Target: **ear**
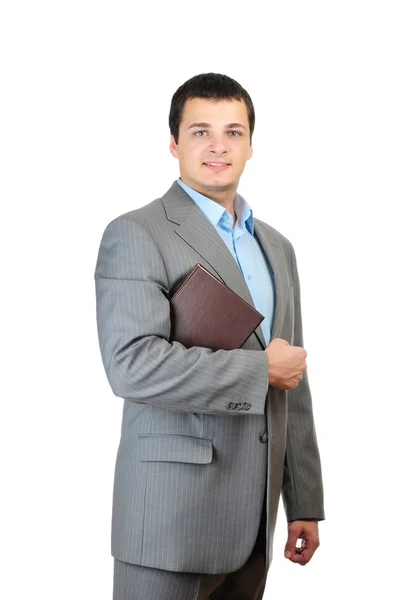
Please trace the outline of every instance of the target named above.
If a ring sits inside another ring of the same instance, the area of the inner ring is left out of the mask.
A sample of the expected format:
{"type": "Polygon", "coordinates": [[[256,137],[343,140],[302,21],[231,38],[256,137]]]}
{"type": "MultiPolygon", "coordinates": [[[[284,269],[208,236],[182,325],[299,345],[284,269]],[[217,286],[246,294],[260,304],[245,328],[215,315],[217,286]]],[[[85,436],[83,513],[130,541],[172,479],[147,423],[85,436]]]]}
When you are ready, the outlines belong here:
{"type": "Polygon", "coordinates": [[[178,146],[173,135],[171,135],[170,140],[170,151],[174,158],[179,158],[178,150],[178,146]]]}
{"type": "Polygon", "coordinates": [[[252,157],[253,153],[253,148],[252,144],[251,144],[248,151],[247,160],[248,160],[252,157]]]}

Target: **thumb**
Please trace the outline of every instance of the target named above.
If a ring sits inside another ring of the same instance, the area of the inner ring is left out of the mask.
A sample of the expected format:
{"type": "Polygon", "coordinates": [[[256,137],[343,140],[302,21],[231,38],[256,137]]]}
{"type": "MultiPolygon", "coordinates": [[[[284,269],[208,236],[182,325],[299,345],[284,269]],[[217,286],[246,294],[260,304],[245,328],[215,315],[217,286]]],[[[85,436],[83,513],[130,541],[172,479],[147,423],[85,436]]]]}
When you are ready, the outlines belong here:
{"type": "Polygon", "coordinates": [[[286,558],[291,558],[292,555],[295,554],[297,541],[298,540],[298,536],[297,532],[291,529],[289,529],[287,542],[286,542],[284,554],[286,558]]]}

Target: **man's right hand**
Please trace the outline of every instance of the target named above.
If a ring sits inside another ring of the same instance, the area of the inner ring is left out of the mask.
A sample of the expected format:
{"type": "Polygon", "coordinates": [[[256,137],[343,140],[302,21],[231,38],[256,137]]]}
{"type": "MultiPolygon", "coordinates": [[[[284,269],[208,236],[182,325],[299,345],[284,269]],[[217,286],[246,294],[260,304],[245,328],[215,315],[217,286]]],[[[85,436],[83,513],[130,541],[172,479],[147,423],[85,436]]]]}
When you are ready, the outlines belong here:
{"type": "Polygon", "coordinates": [[[274,338],[264,351],[268,354],[268,383],[276,388],[284,390],[291,390],[296,388],[303,377],[303,373],[307,367],[306,362],[307,353],[305,349],[298,346],[292,346],[286,341],[280,338],[274,338]]]}

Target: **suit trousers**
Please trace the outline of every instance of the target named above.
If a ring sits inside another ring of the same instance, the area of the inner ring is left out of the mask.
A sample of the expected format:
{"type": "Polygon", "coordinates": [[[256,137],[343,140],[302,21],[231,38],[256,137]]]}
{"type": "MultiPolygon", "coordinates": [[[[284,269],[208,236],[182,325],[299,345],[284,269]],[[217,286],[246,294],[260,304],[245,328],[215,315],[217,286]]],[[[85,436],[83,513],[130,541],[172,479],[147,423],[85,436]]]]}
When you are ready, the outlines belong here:
{"type": "Polygon", "coordinates": [[[114,559],[113,600],[262,600],[265,587],[267,574],[265,568],[265,516],[263,507],[262,515],[258,535],[252,553],[244,565],[235,572],[224,574],[205,574],[173,572],[132,564],[114,559]]]}

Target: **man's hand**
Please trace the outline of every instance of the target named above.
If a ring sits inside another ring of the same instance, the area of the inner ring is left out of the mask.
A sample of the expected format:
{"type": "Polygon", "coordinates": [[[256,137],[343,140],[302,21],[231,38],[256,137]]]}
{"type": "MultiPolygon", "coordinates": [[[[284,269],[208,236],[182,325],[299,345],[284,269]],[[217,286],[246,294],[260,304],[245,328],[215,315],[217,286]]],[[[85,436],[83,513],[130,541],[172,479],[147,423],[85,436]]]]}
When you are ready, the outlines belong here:
{"type": "Polygon", "coordinates": [[[317,521],[300,521],[299,520],[288,523],[288,537],[285,549],[285,557],[293,562],[304,566],[310,561],[315,551],[320,546],[319,538],[318,525],[317,521]],[[302,540],[301,547],[297,547],[298,539],[302,540]]]}
{"type": "Polygon", "coordinates": [[[290,390],[296,388],[303,377],[303,373],[307,367],[306,360],[307,353],[305,349],[298,346],[292,346],[286,341],[280,338],[274,338],[264,351],[268,353],[268,380],[269,384],[276,388],[284,390],[290,390]]]}

